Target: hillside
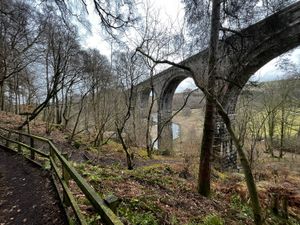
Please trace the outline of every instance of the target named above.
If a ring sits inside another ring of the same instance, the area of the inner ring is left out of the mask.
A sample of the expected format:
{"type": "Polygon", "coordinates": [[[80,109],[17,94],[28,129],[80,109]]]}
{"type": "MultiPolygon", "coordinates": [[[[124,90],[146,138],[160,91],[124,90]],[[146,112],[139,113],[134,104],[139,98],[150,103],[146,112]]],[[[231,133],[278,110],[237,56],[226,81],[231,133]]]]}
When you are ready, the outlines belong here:
{"type": "MultiPolygon", "coordinates": [[[[196,193],[197,154],[189,152],[191,145],[182,149],[186,154],[182,157],[170,157],[155,155],[153,159],[147,159],[145,149],[135,148],[135,170],[126,170],[124,153],[120,144],[110,141],[100,149],[94,149],[83,134],[72,143],[67,142],[68,133],[55,128],[47,137],[52,138],[55,143],[62,151],[67,153],[73,164],[89,183],[96,189],[100,196],[115,195],[122,201],[116,213],[121,217],[125,224],[176,224],[180,225],[211,224],[252,224],[251,211],[248,203],[248,197],[242,173],[238,172],[213,172],[213,199],[203,197],[196,193]]],[[[300,214],[300,190],[299,186],[300,178],[300,156],[288,155],[280,161],[270,158],[266,155],[263,159],[264,163],[257,167],[254,172],[264,208],[269,208],[272,197],[269,193],[287,194],[289,204],[290,224],[296,224],[300,214]]],[[[2,112],[0,116],[2,126],[13,128],[21,122],[20,116],[2,112]]],[[[88,218],[91,224],[97,224],[97,218],[86,203],[81,194],[74,189],[75,193],[81,202],[80,206],[88,218]]],[[[35,134],[45,136],[45,124],[40,121],[36,121],[31,124],[31,131],[35,134]]],[[[280,224],[283,220],[279,217],[274,217],[270,212],[266,211],[267,224],[280,224]]]]}

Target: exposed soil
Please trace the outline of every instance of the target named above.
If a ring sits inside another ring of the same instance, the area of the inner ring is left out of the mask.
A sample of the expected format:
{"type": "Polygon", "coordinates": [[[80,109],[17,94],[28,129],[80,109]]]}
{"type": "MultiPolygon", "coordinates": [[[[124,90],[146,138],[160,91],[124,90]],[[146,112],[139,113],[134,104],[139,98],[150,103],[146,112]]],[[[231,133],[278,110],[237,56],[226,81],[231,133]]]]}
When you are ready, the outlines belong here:
{"type": "Polygon", "coordinates": [[[62,208],[59,202],[57,194],[49,177],[49,173],[35,166],[21,156],[14,153],[1,149],[0,150],[0,225],[18,225],[23,224],[38,225],[42,224],[44,225],[57,224],[55,225],[68,224],[62,208]]]}

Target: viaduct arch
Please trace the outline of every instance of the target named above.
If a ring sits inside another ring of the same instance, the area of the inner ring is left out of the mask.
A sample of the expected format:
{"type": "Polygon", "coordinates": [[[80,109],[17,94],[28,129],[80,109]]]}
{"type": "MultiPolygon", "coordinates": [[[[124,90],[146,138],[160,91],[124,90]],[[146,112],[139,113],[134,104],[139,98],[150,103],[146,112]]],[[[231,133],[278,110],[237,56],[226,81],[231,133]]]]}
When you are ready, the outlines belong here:
{"type": "MultiPolygon", "coordinates": [[[[222,41],[219,46],[218,53],[218,62],[217,66],[219,87],[221,87],[218,91],[223,106],[229,114],[234,114],[237,100],[242,89],[247,82],[254,73],[269,61],[290,50],[300,45],[300,2],[297,2],[255,24],[248,27],[222,41]]],[[[173,140],[171,128],[171,123],[166,123],[163,130],[161,126],[172,114],[172,100],[176,88],[182,80],[191,76],[188,72],[173,66],[153,76],[152,81],[149,79],[138,84],[135,88],[137,96],[137,108],[143,110],[147,107],[149,95],[152,82],[154,91],[158,97],[158,130],[162,129],[161,135],[158,140],[158,145],[159,149],[172,151],[172,144],[173,140]]],[[[232,147],[221,122],[219,121],[217,131],[214,152],[217,157],[226,164],[234,164],[236,159],[236,155],[235,151],[232,147]]],[[[208,80],[207,68],[208,48],[199,53],[188,58],[180,63],[191,68],[195,74],[195,83],[204,83],[208,80]]]]}

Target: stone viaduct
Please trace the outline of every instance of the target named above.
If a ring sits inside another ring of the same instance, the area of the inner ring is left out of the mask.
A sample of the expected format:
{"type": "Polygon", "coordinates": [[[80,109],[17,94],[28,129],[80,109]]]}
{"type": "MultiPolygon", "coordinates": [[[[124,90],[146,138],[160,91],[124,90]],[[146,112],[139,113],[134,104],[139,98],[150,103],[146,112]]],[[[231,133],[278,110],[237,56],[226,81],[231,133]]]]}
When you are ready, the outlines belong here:
{"type": "MultiPolygon", "coordinates": [[[[218,76],[219,88],[218,93],[222,103],[229,114],[234,114],[236,102],[242,89],[252,75],[259,69],[271,60],[292,49],[300,45],[300,1],[290,6],[239,32],[227,38],[220,43],[218,51],[218,76]]],[[[143,81],[136,86],[137,100],[137,110],[145,110],[148,106],[148,101],[152,83],[157,98],[158,110],[158,130],[162,130],[161,135],[158,140],[158,145],[159,149],[172,150],[172,146],[173,140],[172,136],[171,123],[166,123],[163,129],[160,127],[172,114],[172,101],[175,90],[180,82],[191,75],[188,71],[173,66],[168,69],[157,74],[150,79],[143,81]]],[[[224,125],[219,121],[217,127],[214,154],[224,165],[236,163],[236,154],[230,140],[226,135],[224,125]]],[[[205,84],[208,76],[207,71],[208,48],[199,53],[188,58],[180,63],[191,68],[196,76],[194,81],[199,84],[205,84]]]]}

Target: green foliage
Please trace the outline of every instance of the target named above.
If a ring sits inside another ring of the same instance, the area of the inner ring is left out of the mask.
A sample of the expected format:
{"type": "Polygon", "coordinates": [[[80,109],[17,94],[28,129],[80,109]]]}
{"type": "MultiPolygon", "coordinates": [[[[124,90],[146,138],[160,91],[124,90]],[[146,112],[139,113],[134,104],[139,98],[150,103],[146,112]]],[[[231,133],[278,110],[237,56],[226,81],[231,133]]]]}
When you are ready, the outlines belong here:
{"type": "Polygon", "coordinates": [[[46,161],[41,165],[44,167],[41,167],[45,170],[49,170],[51,167],[50,161],[46,161]]]}
{"type": "Polygon", "coordinates": [[[163,187],[167,187],[165,186],[171,185],[175,182],[177,182],[170,176],[174,173],[170,167],[168,166],[163,165],[159,164],[154,164],[150,166],[142,167],[138,168],[130,172],[127,172],[137,180],[141,180],[149,185],[153,185],[153,186],[157,185],[163,187]]]}
{"type": "Polygon", "coordinates": [[[129,203],[125,204],[126,203],[122,203],[118,210],[120,216],[124,217],[131,223],[129,224],[138,225],[158,225],[159,223],[154,213],[150,211],[140,211],[139,209],[139,205],[142,203],[137,199],[132,199],[129,203]]]}
{"type": "Polygon", "coordinates": [[[77,149],[79,149],[81,145],[81,142],[77,140],[75,141],[74,142],[73,146],[77,149]]]}
{"type": "Polygon", "coordinates": [[[239,211],[239,216],[243,218],[253,218],[253,215],[251,207],[247,204],[243,202],[239,195],[235,195],[231,196],[231,208],[235,209],[235,210],[239,211]]]}
{"type": "Polygon", "coordinates": [[[207,215],[203,220],[203,223],[200,225],[224,225],[225,223],[224,221],[219,215],[215,214],[209,214],[211,215],[207,215]]]}
{"type": "Polygon", "coordinates": [[[108,145],[110,150],[112,151],[119,152],[123,153],[124,152],[123,148],[121,144],[116,142],[112,140],[109,140],[107,144],[108,145]]]}
{"type": "Polygon", "coordinates": [[[178,220],[175,215],[171,215],[170,221],[171,225],[179,225],[180,224],[178,220]]]}
{"type": "MultiPolygon", "coordinates": [[[[127,181],[128,179],[137,182],[150,188],[152,185],[155,189],[158,187],[167,190],[179,190],[190,191],[184,179],[179,178],[173,168],[167,165],[161,164],[154,164],[142,167],[138,167],[133,170],[124,170],[123,166],[119,164],[114,165],[110,167],[95,166],[85,163],[72,163],[75,167],[83,176],[90,183],[95,187],[102,197],[108,193],[114,194],[114,190],[105,187],[99,184],[106,181],[117,183],[127,181]]],[[[135,197],[131,198],[122,197],[122,202],[118,208],[117,213],[119,217],[126,218],[127,224],[140,225],[156,225],[160,224],[168,218],[168,223],[171,225],[181,225],[179,218],[172,214],[167,214],[167,212],[161,208],[157,202],[158,196],[155,194],[148,193],[144,195],[138,195],[135,197]]],[[[204,218],[192,219],[187,225],[206,225],[210,224],[215,225],[223,225],[224,223],[223,219],[220,216],[212,214],[204,218]]],[[[159,201],[167,204],[172,200],[172,196],[161,196],[159,201]]],[[[235,201],[236,205],[239,201],[235,201]]]]}
{"type": "Polygon", "coordinates": [[[300,225],[300,221],[299,218],[288,217],[290,218],[288,220],[280,216],[276,215],[274,215],[274,213],[269,210],[268,211],[266,216],[265,223],[267,225],[276,225],[280,224],[289,225],[300,225]]]}
{"type": "Polygon", "coordinates": [[[199,225],[199,223],[194,222],[190,222],[186,224],[184,225],[199,225]]]}
{"type": "Polygon", "coordinates": [[[87,224],[91,225],[95,225],[99,224],[100,219],[101,219],[100,215],[93,215],[88,217],[87,218],[87,224]]]}
{"type": "Polygon", "coordinates": [[[119,170],[118,169],[119,165],[115,165],[114,167],[110,168],[104,168],[100,166],[94,166],[89,164],[83,163],[73,163],[73,166],[78,170],[81,175],[91,183],[97,183],[101,181],[108,180],[119,181],[123,180],[123,178],[119,170]]]}
{"type": "Polygon", "coordinates": [[[149,158],[147,152],[145,148],[139,148],[137,152],[137,153],[140,157],[144,159],[148,159],[149,158]]]}
{"type": "Polygon", "coordinates": [[[14,143],[10,143],[9,146],[9,148],[16,150],[18,150],[18,144],[14,143]]]}
{"type": "Polygon", "coordinates": [[[91,204],[89,200],[84,196],[79,196],[77,199],[78,204],[81,205],[91,206],[91,204]]]}

